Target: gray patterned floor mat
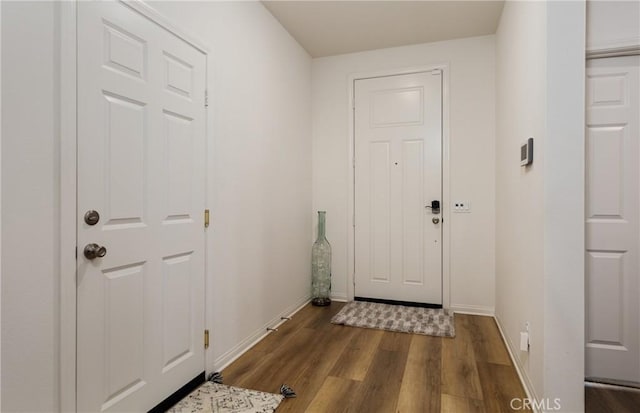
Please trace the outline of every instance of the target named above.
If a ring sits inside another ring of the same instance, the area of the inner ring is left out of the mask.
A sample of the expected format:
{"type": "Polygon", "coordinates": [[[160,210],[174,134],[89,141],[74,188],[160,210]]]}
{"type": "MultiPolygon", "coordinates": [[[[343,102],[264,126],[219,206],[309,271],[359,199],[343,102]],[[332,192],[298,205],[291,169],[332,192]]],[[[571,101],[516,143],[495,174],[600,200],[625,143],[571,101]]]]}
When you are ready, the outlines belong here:
{"type": "Polygon", "coordinates": [[[354,301],[346,304],[332,319],[332,323],[350,326],[379,329],[401,332],[447,337],[455,337],[454,315],[452,310],[415,307],[358,301],[354,301]]]}

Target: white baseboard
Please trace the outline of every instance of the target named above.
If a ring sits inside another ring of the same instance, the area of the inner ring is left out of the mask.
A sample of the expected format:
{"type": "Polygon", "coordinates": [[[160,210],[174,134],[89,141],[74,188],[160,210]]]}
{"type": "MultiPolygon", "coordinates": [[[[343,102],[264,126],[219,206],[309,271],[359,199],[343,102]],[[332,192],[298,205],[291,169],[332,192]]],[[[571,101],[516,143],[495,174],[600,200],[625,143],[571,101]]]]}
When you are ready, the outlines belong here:
{"type": "Polygon", "coordinates": [[[334,301],[342,302],[346,302],[348,301],[347,294],[345,293],[333,293],[332,291],[331,295],[331,299],[334,301]]]}
{"type": "Polygon", "coordinates": [[[270,333],[266,328],[276,328],[288,320],[281,317],[291,317],[310,302],[310,296],[308,295],[298,300],[292,305],[277,315],[265,324],[257,329],[250,335],[226,352],[214,360],[214,371],[221,371],[249,350],[264,338],[270,333]]]}
{"type": "MultiPolygon", "coordinates": [[[[499,331],[506,346],[510,357],[514,366],[515,366],[517,372],[521,383],[526,393],[528,399],[535,401],[539,400],[527,372],[523,367],[518,359],[514,355],[515,351],[520,351],[506,335],[499,318],[494,315],[499,331]]],[[[534,402],[532,407],[535,413],[542,413],[538,408],[538,404],[534,402]]]]}
{"type": "Polygon", "coordinates": [[[494,316],[495,312],[494,307],[490,307],[469,305],[451,304],[449,309],[454,311],[456,313],[475,315],[494,316]]]}

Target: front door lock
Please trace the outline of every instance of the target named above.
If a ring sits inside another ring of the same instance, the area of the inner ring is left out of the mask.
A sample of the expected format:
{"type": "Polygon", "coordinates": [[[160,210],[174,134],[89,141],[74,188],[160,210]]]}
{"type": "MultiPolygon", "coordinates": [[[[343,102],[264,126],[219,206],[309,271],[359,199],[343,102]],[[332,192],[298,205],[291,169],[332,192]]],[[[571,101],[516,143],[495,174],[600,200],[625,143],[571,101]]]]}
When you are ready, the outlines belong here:
{"type": "Polygon", "coordinates": [[[425,206],[425,208],[429,208],[432,210],[432,214],[439,214],[440,212],[440,201],[438,200],[432,200],[430,205],[425,206]]]}
{"type": "Polygon", "coordinates": [[[433,223],[436,224],[440,223],[440,218],[438,217],[433,217],[432,220],[433,223]]]}
{"type": "Polygon", "coordinates": [[[84,218],[85,223],[92,226],[95,225],[99,222],[100,216],[98,212],[94,210],[90,210],[85,213],[84,218]]]}
{"type": "Polygon", "coordinates": [[[89,244],[87,244],[84,248],[84,255],[87,259],[92,260],[96,258],[101,258],[105,256],[107,252],[107,249],[103,246],[93,243],[89,244]]]}

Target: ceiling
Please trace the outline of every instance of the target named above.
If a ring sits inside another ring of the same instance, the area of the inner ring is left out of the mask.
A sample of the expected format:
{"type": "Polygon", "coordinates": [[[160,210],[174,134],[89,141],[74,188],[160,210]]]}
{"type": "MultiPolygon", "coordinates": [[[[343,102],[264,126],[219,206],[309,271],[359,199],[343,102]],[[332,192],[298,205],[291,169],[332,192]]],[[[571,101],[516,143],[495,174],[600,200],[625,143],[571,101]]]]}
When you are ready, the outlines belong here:
{"type": "Polygon", "coordinates": [[[491,34],[495,33],[505,1],[327,1],[323,0],[311,1],[282,1],[266,0],[262,2],[271,13],[308,52],[313,57],[319,57],[413,44],[439,41],[491,34]]]}

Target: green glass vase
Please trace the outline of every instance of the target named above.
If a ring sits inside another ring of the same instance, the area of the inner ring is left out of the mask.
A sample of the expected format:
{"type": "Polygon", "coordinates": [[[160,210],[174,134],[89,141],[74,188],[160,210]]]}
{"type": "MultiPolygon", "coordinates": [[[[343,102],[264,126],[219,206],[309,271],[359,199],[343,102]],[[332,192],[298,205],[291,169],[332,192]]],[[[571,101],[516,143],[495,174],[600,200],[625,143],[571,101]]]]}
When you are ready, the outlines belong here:
{"type": "Polygon", "coordinates": [[[312,304],[316,306],[327,306],[331,304],[330,294],[331,292],[331,247],[326,238],[325,232],[326,220],[326,211],[318,211],[318,234],[317,239],[313,245],[312,250],[312,304]]]}

